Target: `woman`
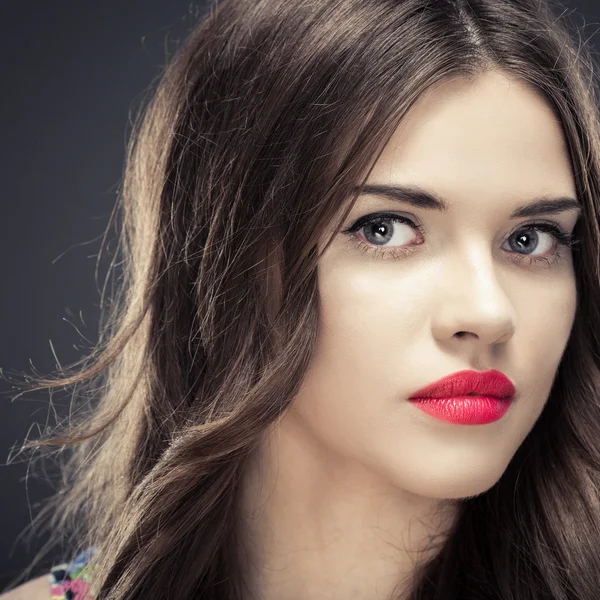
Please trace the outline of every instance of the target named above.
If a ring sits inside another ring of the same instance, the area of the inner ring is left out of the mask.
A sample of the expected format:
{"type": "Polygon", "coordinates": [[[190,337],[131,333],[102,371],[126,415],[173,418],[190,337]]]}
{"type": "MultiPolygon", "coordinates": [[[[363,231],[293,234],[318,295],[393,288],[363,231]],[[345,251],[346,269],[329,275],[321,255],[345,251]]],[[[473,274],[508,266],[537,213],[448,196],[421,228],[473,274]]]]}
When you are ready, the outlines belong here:
{"type": "Polygon", "coordinates": [[[110,600],[205,599],[597,599],[600,581],[599,233],[600,135],[593,60],[543,0],[233,0],[224,0],[200,23],[167,68],[133,136],[121,197],[124,277],[96,352],[75,369],[37,382],[37,388],[87,384],[88,404],[74,424],[27,446],[74,448],[50,526],[67,530],[78,552],[87,549],[86,577],[72,577],[71,597],[110,600]]]}

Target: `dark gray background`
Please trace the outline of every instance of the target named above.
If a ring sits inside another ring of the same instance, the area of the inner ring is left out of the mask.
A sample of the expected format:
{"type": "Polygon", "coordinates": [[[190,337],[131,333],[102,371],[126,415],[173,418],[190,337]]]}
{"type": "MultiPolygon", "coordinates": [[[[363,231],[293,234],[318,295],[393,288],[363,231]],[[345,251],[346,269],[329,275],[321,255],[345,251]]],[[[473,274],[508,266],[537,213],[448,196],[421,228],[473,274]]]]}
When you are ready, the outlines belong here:
{"type": "MultiPolygon", "coordinates": [[[[206,0],[191,3],[186,0],[111,0],[93,1],[1,0],[0,7],[1,106],[0,117],[0,220],[1,224],[0,249],[2,284],[0,319],[0,368],[13,372],[34,369],[44,374],[56,368],[54,352],[63,366],[77,360],[97,338],[100,294],[111,253],[102,262],[96,279],[96,261],[122,172],[129,113],[166,60],[209,4],[206,0]]],[[[19,537],[52,490],[39,466],[28,472],[27,454],[6,465],[30,429],[32,438],[37,435],[36,422],[43,427],[48,413],[49,393],[26,394],[11,403],[9,385],[0,378],[0,591],[6,587],[35,556],[48,534],[19,537]]],[[[575,26],[585,26],[585,37],[598,47],[599,0],[564,1],[562,5],[577,12],[570,17],[575,26]]],[[[57,392],[52,396],[59,415],[66,415],[70,396],[57,392]]],[[[63,556],[70,543],[55,531],[56,561],[63,556]]],[[[37,564],[30,577],[44,573],[51,563],[49,558],[37,564]]]]}
{"type": "MultiPolygon", "coordinates": [[[[63,366],[81,357],[89,345],[75,329],[91,342],[97,342],[100,293],[111,257],[102,260],[96,280],[96,261],[121,177],[130,112],[167,59],[207,7],[207,1],[169,0],[32,0],[0,0],[0,156],[0,222],[2,226],[0,249],[2,284],[0,319],[0,368],[10,372],[29,371],[31,364],[44,375],[55,368],[53,350],[63,366]]],[[[30,438],[39,435],[34,423],[45,425],[49,401],[48,392],[28,393],[11,403],[10,384],[0,378],[0,590],[4,589],[33,558],[48,535],[17,539],[54,487],[44,482],[40,464],[28,473],[27,454],[6,465],[31,429],[30,438]]],[[[60,416],[68,413],[69,395],[57,391],[52,397],[60,416]]],[[[41,574],[49,565],[48,559],[38,564],[31,576],[41,574]]],[[[58,561],[64,551],[58,543],[55,555],[58,561]]],[[[51,536],[60,542],[60,531],[51,536]]]]}

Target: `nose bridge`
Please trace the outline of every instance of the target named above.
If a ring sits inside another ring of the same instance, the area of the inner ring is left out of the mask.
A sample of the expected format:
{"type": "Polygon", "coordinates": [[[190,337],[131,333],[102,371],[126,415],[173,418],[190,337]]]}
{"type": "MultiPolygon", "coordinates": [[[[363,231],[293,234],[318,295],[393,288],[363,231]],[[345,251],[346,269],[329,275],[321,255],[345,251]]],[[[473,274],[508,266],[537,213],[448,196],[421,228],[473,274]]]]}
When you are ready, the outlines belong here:
{"type": "Polygon", "coordinates": [[[515,323],[515,314],[513,305],[497,273],[497,269],[491,251],[480,244],[457,249],[447,254],[442,277],[440,298],[437,311],[433,318],[434,335],[441,338],[450,338],[457,334],[471,333],[489,344],[507,340],[514,333],[515,323]]]}

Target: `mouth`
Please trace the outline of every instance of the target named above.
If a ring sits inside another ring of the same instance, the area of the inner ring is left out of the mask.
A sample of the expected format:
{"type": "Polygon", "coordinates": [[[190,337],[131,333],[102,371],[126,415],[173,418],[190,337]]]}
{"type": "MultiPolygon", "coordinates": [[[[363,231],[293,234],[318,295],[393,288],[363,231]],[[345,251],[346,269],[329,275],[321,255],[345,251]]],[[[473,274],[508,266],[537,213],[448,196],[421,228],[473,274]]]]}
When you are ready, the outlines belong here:
{"type": "Polygon", "coordinates": [[[462,397],[469,396],[491,396],[499,399],[513,397],[517,391],[509,378],[499,371],[493,369],[484,372],[465,370],[450,374],[433,383],[428,385],[412,394],[409,399],[462,397]]]}
{"type": "Polygon", "coordinates": [[[462,425],[484,425],[498,420],[505,415],[512,403],[512,397],[502,399],[491,396],[471,395],[459,397],[410,399],[410,403],[423,412],[437,419],[450,423],[462,425]]]}
{"type": "Polygon", "coordinates": [[[424,412],[438,419],[455,424],[475,425],[489,423],[500,419],[507,411],[511,405],[516,391],[512,382],[502,373],[496,370],[481,372],[469,370],[464,370],[449,375],[419,390],[411,395],[409,399],[410,403],[424,412]]]}

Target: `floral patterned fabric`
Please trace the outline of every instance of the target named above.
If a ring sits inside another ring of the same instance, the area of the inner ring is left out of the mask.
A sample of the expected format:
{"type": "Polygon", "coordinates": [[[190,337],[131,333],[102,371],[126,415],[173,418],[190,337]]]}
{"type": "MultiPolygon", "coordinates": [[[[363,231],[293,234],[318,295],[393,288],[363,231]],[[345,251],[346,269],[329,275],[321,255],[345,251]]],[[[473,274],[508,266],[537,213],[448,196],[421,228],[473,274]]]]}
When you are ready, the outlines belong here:
{"type": "Polygon", "coordinates": [[[88,575],[89,577],[88,563],[95,553],[95,548],[88,548],[81,552],[69,563],[63,563],[52,567],[49,574],[50,592],[50,600],[92,600],[89,592],[88,575]]]}

